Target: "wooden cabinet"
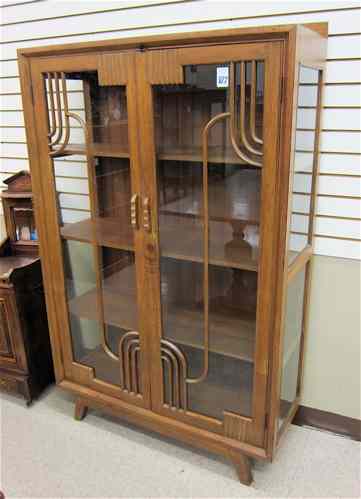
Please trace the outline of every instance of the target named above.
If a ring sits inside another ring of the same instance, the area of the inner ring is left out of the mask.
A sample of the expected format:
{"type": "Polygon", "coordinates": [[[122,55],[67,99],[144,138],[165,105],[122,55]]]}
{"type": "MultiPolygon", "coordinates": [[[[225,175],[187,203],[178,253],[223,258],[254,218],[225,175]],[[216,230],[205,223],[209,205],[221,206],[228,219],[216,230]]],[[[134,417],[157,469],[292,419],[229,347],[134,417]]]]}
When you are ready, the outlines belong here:
{"type": "Polygon", "coordinates": [[[30,175],[26,172],[20,172],[5,181],[9,188],[1,193],[3,204],[6,228],[8,236],[0,245],[0,390],[24,397],[28,404],[50,383],[54,382],[54,376],[41,271],[33,212],[30,175]]]}
{"type": "Polygon", "coordinates": [[[76,415],[82,418],[88,406],[101,408],[147,428],[229,457],[235,464],[242,482],[251,482],[249,458],[272,459],[280,437],[292,419],[299,403],[311,260],[320,110],[320,92],[325,59],[327,24],[220,31],[25,49],[19,52],[23,99],[40,237],[57,383],[78,395],[76,415]]]}

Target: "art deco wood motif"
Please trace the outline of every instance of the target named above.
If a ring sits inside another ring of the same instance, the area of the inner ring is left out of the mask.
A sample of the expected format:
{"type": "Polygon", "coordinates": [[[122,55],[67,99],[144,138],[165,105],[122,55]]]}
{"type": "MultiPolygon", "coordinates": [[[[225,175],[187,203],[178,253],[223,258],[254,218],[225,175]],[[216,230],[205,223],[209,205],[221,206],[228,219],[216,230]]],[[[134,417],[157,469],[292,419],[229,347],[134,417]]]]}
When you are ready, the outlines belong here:
{"type": "Polygon", "coordinates": [[[30,174],[26,172],[19,172],[4,181],[8,188],[1,193],[5,218],[7,237],[0,243],[0,390],[23,397],[28,404],[48,385],[54,381],[54,374],[52,362],[40,263],[38,255],[38,244],[33,212],[30,174]]]}
{"type": "Polygon", "coordinates": [[[251,483],[250,457],[271,460],[283,433],[294,416],[299,403],[312,249],[322,74],[325,58],[327,28],[325,24],[244,29],[26,49],[18,51],[33,183],[38,201],[37,210],[57,384],[77,394],[76,418],[84,417],[88,407],[101,408],[157,432],[227,456],[236,466],[241,482],[251,483]]]}

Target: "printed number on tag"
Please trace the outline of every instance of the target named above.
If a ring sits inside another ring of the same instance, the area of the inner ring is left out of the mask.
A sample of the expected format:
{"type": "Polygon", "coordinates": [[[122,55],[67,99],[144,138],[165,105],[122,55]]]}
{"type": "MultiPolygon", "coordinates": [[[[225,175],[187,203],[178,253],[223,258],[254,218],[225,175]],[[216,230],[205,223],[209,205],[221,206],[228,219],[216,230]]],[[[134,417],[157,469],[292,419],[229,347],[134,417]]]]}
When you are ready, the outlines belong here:
{"type": "Polygon", "coordinates": [[[228,87],[229,73],[229,68],[227,67],[217,67],[217,87],[228,87]]]}

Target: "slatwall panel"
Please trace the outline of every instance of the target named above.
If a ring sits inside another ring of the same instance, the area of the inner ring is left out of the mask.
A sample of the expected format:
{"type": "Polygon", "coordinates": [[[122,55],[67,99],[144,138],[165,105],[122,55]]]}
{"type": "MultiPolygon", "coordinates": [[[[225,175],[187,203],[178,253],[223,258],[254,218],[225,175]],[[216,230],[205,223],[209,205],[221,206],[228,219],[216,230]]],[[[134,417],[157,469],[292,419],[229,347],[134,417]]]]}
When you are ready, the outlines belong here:
{"type": "MultiPolygon", "coordinates": [[[[252,2],[193,0],[104,1],[100,2],[88,1],[7,0],[1,2],[0,112],[0,185],[7,176],[19,170],[28,168],[27,152],[16,56],[17,48],[43,45],[168,33],[236,27],[329,21],[328,59],[324,90],[320,169],[316,223],[316,254],[360,259],[361,253],[360,230],[361,208],[361,112],[361,50],[360,7],[358,2],[345,1],[341,2],[252,2]]],[[[81,192],[84,182],[84,163],[80,157],[71,161],[57,161],[56,172],[63,187],[81,192]],[[67,178],[71,169],[73,179],[67,178]]],[[[302,234],[304,227],[305,199],[301,192],[307,188],[308,176],[306,172],[297,178],[297,192],[294,196],[294,224],[302,234]]],[[[301,150],[309,145],[310,135],[306,123],[312,123],[314,110],[305,106],[298,115],[298,142],[301,150]]],[[[69,192],[65,190],[62,199],[64,209],[72,216],[71,209],[88,210],[86,195],[82,206],[74,206],[69,192]]],[[[74,90],[70,95],[70,107],[78,112],[81,108],[82,92],[74,90]]],[[[313,88],[305,86],[302,91],[312,99],[313,88]]],[[[75,137],[81,136],[81,130],[75,126],[71,129],[75,137]]],[[[307,165],[307,158],[300,153],[300,159],[307,165]]]]}

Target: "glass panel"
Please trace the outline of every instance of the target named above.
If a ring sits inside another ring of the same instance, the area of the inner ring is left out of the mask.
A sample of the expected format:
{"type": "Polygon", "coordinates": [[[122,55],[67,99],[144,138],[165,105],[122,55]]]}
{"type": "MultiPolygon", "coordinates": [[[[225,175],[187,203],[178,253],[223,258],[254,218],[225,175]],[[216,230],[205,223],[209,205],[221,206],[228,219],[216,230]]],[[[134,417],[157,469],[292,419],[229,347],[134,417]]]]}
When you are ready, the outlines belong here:
{"type": "Polygon", "coordinates": [[[187,399],[188,410],[221,419],[224,410],[244,415],[251,415],[254,352],[256,325],[261,170],[249,163],[262,160],[263,94],[263,79],[264,63],[247,63],[190,66],[185,67],[185,85],[154,85],[154,102],[156,131],[160,245],[161,251],[161,289],[163,334],[162,347],[162,360],[164,376],[164,402],[169,406],[182,407],[182,396],[187,399]],[[235,124],[235,136],[239,147],[250,160],[239,157],[231,144],[228,114],[231,108],[235,124]],[[217,116],[217,124],[209,125],[207,147],[203,147],[206,125],[217,116]],[[235,81],[234,103],[230,91],[230,80],[235,81]],[[177,374],[175,362],[183,363],[187,364],[177,374]],[[250,149],[241,138],[243,132],[246,136],[250,149]],[[181,393],[178,404],[177,395],[180,389],[181,393]]]}
{"type": "Polygon", "coordinates": [[[50,154],[53,158],[54,181],[57,196],[59,228],[62,239],[65,279],[74,361],[93,368],[95,377],[105,382],[141,394],[140,364],[134,246],[132,228],[130,223],[131,199],[131,176],[128,143],[126,93],[125,87],[99,87],[96,71],[73,73],[54,73],[43,75],[48,98],[50,154]]]}
{"type": "Polygon", "coordinates": [[[303,312],[305,284],[306,269],[302,269],[288,286],[286,302],[285,327],[283,342],[282,378],[280,403],[279,422],[280,427],[288,414],[297,395],[298,389],[298,376],[300,356],[301,343],[303,323],[303,312]]]}
{"type": "Polygon", "coordinates": [[[81,242],[68,240],[63,242],[64,267],[66,282],[67,299],[69,311],[74,360],[82,364],[95,369],[95,377],[112,384],[120,386],[120,375],[119,360],[114,357],[119,356],[119,345],[122,338],[128,331],[136,331],[138,326],[137,319],[135,288],[135,273],[134,254],[125,251],[106,248],[95,250],[92,245],[81,242]],[[108,355],[109,350],[114,356],[108,355]],[[101,266],[101,273],[97,270],[101,266]]]}
{"type": "Polygon", "coordinates": [[[312,181],[314,164],[316,131],[316,123],[318,92],[318,82],[319,70],[300,65],[299,72],[298,106],[297,111],[297,126],[296,131],[292,197],[292,213],[289,240],[289,246],[288,259],[290,264],[297,256],[310,242],[309,232],[310,224],[310,215],[312,192],[312,181]]]}
{"type": "Polygon", "coordinates": [[[99,157],[94,159],[93,167],[88,175],[85,162],[77,161],[76,168],[83,168],[79,175],[85,175],[75,180],[66,176],[58,175],[59,163],[61,168],[66,161],[68,167],[67,173],[70,177],[74,165],[68,165],[69,161],[54,160],[56,185],[59,196],[59,223],[61,227],[61,233],[64,237],[73,238],[78,238],[121,249],[133,249],[134,245],[132,228],[130,222],[130,211],[131,187],[129,159],[122,158],[99,157]],[[78,192],[74,192],[76,188],[78,192]]]}

